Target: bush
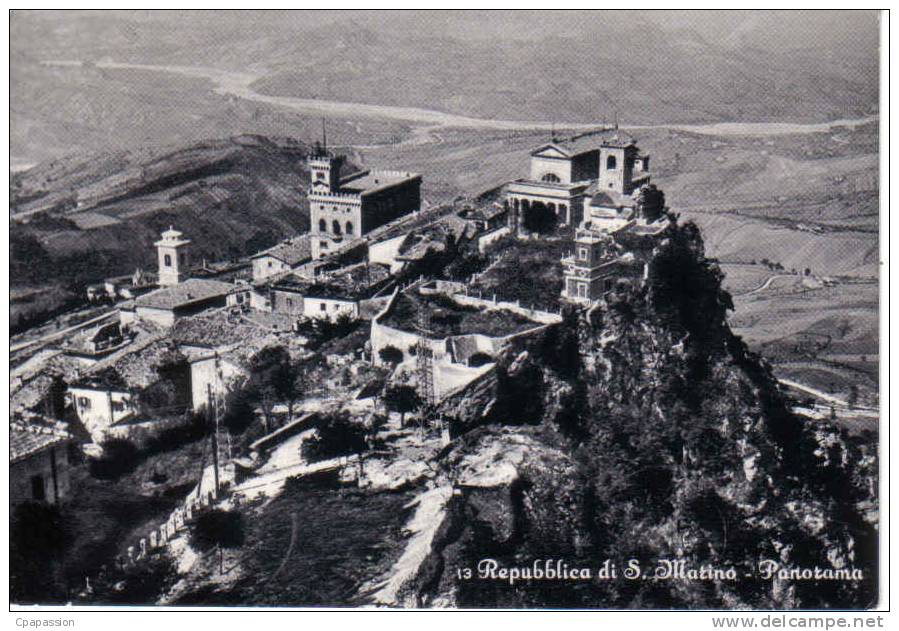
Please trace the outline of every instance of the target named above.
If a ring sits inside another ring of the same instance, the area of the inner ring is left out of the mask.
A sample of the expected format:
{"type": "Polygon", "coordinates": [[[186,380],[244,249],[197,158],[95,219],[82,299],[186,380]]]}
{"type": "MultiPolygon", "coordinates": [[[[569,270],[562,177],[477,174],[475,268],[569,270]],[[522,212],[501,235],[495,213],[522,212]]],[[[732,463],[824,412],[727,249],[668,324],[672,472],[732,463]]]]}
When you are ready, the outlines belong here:
{"type": "Polygon", "coordinates": [[[173,560],[166,553],[153,555],[144,563],[128,566],[122,572],[122,576],[115,575],[117,581],[115,585],[98,585],[93,600],[97,602],[125,604],[132,605],[154,605],[167,589],[173,584],[177,574],[177,569],[173,560]]]}
{"type": "Polygon", "coordinates": [[[304,441],[302,446],[303,456],[306,460],[313,462],[337,457],[350,455],[364,451],[367,447],[365,428],[352,422],[347,416],[336,415],[324,419],[318,426],[317,435],[304,441]]]}
{"type": "Polygon", "coordinates": [[[388,345],[381,349],[378,354],[382,362],[393,365],[401,363],[404,359],[404,355],[402,351],[394,346],[388,345]]]}
{"type": "Polygon", "coordinates": [[[214,509],[201,514],[194,525],[191,534],[191,546],[202,552],[218,548],[219,554],[220,572],[223,572],[223,549],[239,548],[244,544],[245,536],[243,518],[242,514],[235,510],[228,511],[219,509],[214,509]]]}
{"type": "Polygon", "coordinates": [[[89,469],[92,476],[99,479],[116,479],[135,470],[141,459],[140,451],[131,441],[124,439],[112,439],[103,443],[103,455],[98,458],[89,458],[89,469]]]}
{"type": "Polygon", "coordinates": [[[491,356],[487,354],[482,352],[478,352],[469,357],[468,362],[469,367],[479,367],[492,362],[495,360],[491,356]]]}
{"type": "Polygon", "coordinates": [[[39,602],[57,601],[64,597],[58,574],[58,564],[66,549],[71,545],[72,537],[57,507],[35,502],[27,502],[16,507],[11,515],[10,532],[10,599],[21,604],[39,602]]]}

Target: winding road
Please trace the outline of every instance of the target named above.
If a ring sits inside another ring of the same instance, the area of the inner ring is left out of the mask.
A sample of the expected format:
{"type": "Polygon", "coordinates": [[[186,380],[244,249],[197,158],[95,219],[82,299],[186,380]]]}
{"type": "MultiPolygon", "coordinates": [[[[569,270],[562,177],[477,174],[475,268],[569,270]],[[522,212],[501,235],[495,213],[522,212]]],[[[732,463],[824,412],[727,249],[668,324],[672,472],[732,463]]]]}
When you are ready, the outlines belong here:
{"type": "MultiPolygon", "coordinates": [[[[356,118],[388,119],[413,125],[414,129],[411,137],[398,144],[405,145],[439,143],[443,140],[435,131],[444,128],[509,130],[548,130],[559,128],[581,131],[597,129],[597,124],[561,122],[508,120],[465,116],[431,109],[269,95],[258,92],[251,85],[264,75],[193,66],[137,64],[104,61],[93,64],[97,68],[115,70],[140,70],[171,73],[213,82],[215,93],[285,108],[307,114],[356,118]]],[[[663,124],[626,126],[630,130],[669,129],[720,136],[735,135],[757,135],[761,136],[825,132],[837,127],[854,127],[877,120],[877,116],[810,124],[766,122],[723,122],[700,124],[663,124]]],[[[81,67],[83,62],[75,60],[45,60],[42,65],[57,67],[81,67]]],[[[376,145],[360,146],[356,148],[374,148],[376,145]]]]}

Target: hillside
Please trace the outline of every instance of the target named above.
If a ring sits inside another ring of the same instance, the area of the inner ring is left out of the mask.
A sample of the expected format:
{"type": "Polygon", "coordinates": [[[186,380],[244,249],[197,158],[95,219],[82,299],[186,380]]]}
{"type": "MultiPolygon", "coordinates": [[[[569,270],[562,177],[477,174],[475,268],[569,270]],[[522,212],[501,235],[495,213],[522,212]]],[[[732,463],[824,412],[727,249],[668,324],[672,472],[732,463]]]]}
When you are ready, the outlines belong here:
{"type": "Polygon", "coordinates": [[[732,334],[724,318],[732,303],[721,287],[721,271],[704,256],[701,235],[688,223],[654,254],[645,290],[618,292],[607,308],[569,318],[558,336],[507,360],[493,390],[475,389],[449,402],[442,411],[474,426],[441,459],[446,477],[464,483],[462,494],[452,503],[419,579],[410,589],[420,602],[467,607],[756,608],[860,608],[872,606],[876,593],[876,435],[853,436],[825,423],[812,423],[792,414],[766,363],[732,334]],[[475,568],[485,558],[496,559],[502,568],[530,568],[535,559],[562,559],[572,568],[601,566],[606,558],[618,568],[620,579],[585,582],[531,581],[459,580],[461,568],[475,568]],[[766,577],[761,569],[768,559],[782,568],[861,568],[862,580],[802,580],[766,577]],[[657,576],[654,569],[665,559],[684,561],[686,569],[735,569],[731,581],[657,576]],[[647,577],[641,581],[620,578],[632,559],[647,577]]]}
{"type": "MultiPolygon", "coordinates": [[[[878,106],[878,20],[876,12],[794,12],[710,13],[623,11],[565,12],[304,12],[68,12],[16,12],[11,20],[11,151],[17,166],[67,154],[73,148],[107,150],[246,132],[308,137],[318,126],[318,116],[304,117],[279,104],[276,97],[298,97],[355,103],[422,108],[482,118],[592,124],[618,116],[622,124],[736,121],[824,121],[876,114],[878,106]],[[179,76],[135,69],[100,69],[99,61],[140,64],[162,68],[199,67],[249,76],[253,90],[275,100],[231,98],[199,76],[179,76]],[[49,68],[41,63],[51,60],[88,65],[49,68]]],[[[393,142],[407,133],[402,121],[388,123],[369,116],[332,116],[335,141],[365,144],[393,142]]]]}
{"type": "MultiPolygon", "coordinates": [[[[46,303],[41,293],[63,296],[70,292],[81,295],[84,285],[112,275],[132,273],[137,267],[152,271],[156,264],[153,242],[171,224],[192,239],[194,261],[232,260],[264,249],[288,236],[308,230],[308,212],[304,192],[309,177],[303,162],[306,146],[293,140],[241,135],[233,138],[134,151],[72,156],[47,162],[11,178],[11,272],[13,296],[13,327],[19,314],[28,314],[30,304],[46,303]]],[[[52,311],[53,299],[38,308],[52,311]]]]}

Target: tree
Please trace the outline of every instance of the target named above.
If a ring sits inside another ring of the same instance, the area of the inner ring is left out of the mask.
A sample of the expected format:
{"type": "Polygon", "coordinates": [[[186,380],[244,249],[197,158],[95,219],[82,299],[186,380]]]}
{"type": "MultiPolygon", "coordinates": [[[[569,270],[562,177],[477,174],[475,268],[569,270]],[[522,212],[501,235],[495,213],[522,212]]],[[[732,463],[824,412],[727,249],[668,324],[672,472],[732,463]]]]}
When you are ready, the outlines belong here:
{"type": "Polygon", "coordinates": [[[227,428],[230,434],[235,435],[243,433],[252,423],[254,416],[254,409],[251,394],[246,391],[242,384],[228,391],[225,398],[224,412],[221,420],[223,426],[227,428]]]}
{"type": "Polygon", "coordinates": [[[395,346],[389,345],[381,349],[378,353],[380,358],[383,362],[394,366],[402,362],[404,358],[403,352],[395,346]]]}
{"type": "Polygon", "coordinates": [[[847,399],[847,403],[851,406],[857,405],[859,398],[859,387],[855,384],[851,384],[849,394],[847,399]]]}
{"type": "Polygon", "coordinates": [[[404,426],[405,414],[421,407],[423,402],[415,388],[408,385],[401,384],[388,387],[384,395],[384,399],[388,410],[400,413],[401,417],[401,427],[404,426]]]}
{"type": "Polygon", "coordinates": [[[130,441],[126,439],[111,439],[103,442],[103,454],[98,458],[92,458],[88,461],[91,475],[99,479],[115,479],[133,471],[136,467],[141,456],[137,447],[130,441]]]}
{"type": "Polygon", "coordinates": [[[244,544],[245,538],[243,519],[242,514],[235,510],[212,509],[201,514],[194,524],[191,534],[191,546],[200,551],[205,552],[215,549],[219,551],[220,573],[224,573],[223,562],[223,550],[238,548],[244,544]]]}
{"type": "Polygon", "coordinates": [[[303,380],[300,367],[292,363],[287,349],[282,346],[265,347],[252,357],[250,363],[250,375],[247,385],[247,393],[261,406],[265,422],[265,431],[270,432],[273,406],[280,401],[286,401],[289,407],[288,414],[291,418],[293,404],[301,392],[303,380]]]}
{"type": "Polygon", "coordinates": [[[302,450],[304,458],[310,461],[317,461],[360,453],[367,449],[366,434],[366,429],[363,425],[355,423],[347,416],[342,414],[327,416],[318,424],[316,435],[303,442],[302,450]]]}
{"type": "Polygon", "coordinates": [[[64,590],[60,587],[59,574],[59,562],[72,541],[72,536],[66,527],[58,507],[34,502],[27,502],[17,506],[11,516],[10,531],[10,598],[20,604],[64,599],[64,590]]]}

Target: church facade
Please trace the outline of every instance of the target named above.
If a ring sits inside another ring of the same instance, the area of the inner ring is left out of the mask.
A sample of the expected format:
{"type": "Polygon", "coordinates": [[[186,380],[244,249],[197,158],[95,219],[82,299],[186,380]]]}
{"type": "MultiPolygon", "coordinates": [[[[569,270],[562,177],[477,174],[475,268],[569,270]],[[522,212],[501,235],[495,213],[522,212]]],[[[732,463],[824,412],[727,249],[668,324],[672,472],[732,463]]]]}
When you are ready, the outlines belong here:
{"type": "Polygon", "coordinates": [[[556,139],[531,151],[529,176],[510,183],[506,188],[504,203],[509,212],[511,228],[518,234],[547,231],[558,224],[575,226],[588,219],[591,212],[590,201],[601,191],[619,198],[627,198],[643,185],[649,182],[649,156],[640,152],[635,141],[616,131],[610,135],[590,134],[564,141],[556,139]]]}
{"type": "Polygon", "coordinates": [[[373,230],[402,216],[419,210],[421,205],[421,176],[415,173],[377,170],[365,170],[342,177],[341,170],[345,161],[344,157],[333,155],[318,144],[308,160],[312,180],[308,195],[310,207],[310,226],[312,258],[317,259],[340,247],[343,242],[358,238],[373,230]]]}

